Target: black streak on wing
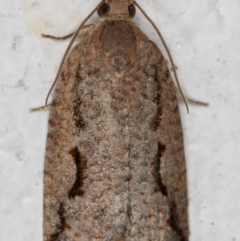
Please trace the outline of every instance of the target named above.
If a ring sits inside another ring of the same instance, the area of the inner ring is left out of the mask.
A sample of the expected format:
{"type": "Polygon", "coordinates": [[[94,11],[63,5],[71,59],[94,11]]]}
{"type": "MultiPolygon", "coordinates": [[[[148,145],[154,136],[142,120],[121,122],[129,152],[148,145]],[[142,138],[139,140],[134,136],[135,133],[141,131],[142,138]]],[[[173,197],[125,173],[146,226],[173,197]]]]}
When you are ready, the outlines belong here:
{"type": "Polygon", "coordinates": [[[84,157],[79,151],[77,147],[75,147],[69,151],[69,153],[72,157],[75,163],[76,167],[76,176],[75,181],[71,189],[68,193],[68,197],[71,199],[75,197],[76,196],[82,196],[84,192],[83,191],[82,189],[84,184],[84,177],[86,166],[86,161],[84,157]]]}
{"type": "Polygon", "coordinates": [[[63,203],[60,203],[59,207],[57,211],[58,217],[59,217],[59,221],[56,227],[56,229],[55,233],[53,233],[50,237],[49,241],[57,241],[60,235],[64,232],[65,228],[67,228],[68,227],[66,223],[65,212],[64,206],[63,203]]]}
{"type": "Polygon", "coordinates": [[[160,172],[161,164],[161,159],[165,150],[165,145],[161,143],[158,143],[158,150],[155,158],[154,165],[155,165],[154,172],[153,174],[159,191],[165,196],[167,196],[167,189],[165,185],[163,184],[160,172]]]}
{"type": "Polygon", "coordinates": [[[153,77],[157,85],[157,93],[154,99],[153,100],[154,104],[155,102],[157,106],[157,112],[155,118],[153,122],[153,129],[156,131],[159,127],[161,122],[162,110],[161,99],[161,95],[162,89],[159,77],[157,66],[153,65],[152,67],[154,70],[154,75],[153,77]]]}
{"type": "Polygon", "coordinates": [[[81,113],[80,108],[82,101],[80,96],[77,91],[77,86],[81,80],[81,76],[80,76],[79,72],[77,72],[75,84],[74,90],[75,92],[75,98],[73,100],[73,114],[75,125],[79,131],[80,131],[84,130],[85,126],[84,120],[81,113]]]}
{"type": "Polygon", "coordinates": [[[171,201],[170,202],[170,213],[169,224],[173,230],[174,230],[177,235],[179,239],[179,241],[187,241],[189,240],[185,237],[184,236],[183,230],[179,227],[178,222],[179,224],[179,217],[178,217],[176,204],[174,200],[173,200],[171,201]]]}
{"type": "Polygon", "coordinates": [[[161,158],[163,157],[163,153],[165,152],[166,147],[164,144],[160,143],[158,143],[158,150],[157,154],[155,158],[155,162],[154,164],[155,166],[153,175],[157,184],[158,189],[163,195],[167,197],[169,205],[170,211],[170,216],[168,221],[169,223],[169,225],[174,231],[177,235],[179,239],[179,241],[187,241],[188,239],[184,237],[184,235],[183,231],[179,226],[179,217],[178,217],[176,204],[174,200],[171,200],[171,197],[168,197],[167,187],[164,184],[161,177],[161,158]]]}

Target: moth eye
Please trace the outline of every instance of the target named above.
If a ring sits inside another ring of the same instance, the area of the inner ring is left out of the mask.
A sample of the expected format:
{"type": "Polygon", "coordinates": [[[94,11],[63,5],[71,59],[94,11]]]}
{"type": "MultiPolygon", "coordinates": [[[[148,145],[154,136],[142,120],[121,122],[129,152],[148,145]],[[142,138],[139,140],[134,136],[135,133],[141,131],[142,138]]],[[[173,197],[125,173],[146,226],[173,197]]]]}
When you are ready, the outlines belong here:
{"type": "Polygon", "coordinates": [[[98,8],[97,12],[99,16],[99,17],[103,17],[104,16],[108,13],[110,8],[109,5],[108,5],[105,3],[104,3],[98,8]]]}
{"type": "Polygon", "coordinates": [[[136,9],[134,5],[135,4],[132,4],[129,6],[128,7],[129,16],[132,18],[134,17],[136,13],[136,9]]]}

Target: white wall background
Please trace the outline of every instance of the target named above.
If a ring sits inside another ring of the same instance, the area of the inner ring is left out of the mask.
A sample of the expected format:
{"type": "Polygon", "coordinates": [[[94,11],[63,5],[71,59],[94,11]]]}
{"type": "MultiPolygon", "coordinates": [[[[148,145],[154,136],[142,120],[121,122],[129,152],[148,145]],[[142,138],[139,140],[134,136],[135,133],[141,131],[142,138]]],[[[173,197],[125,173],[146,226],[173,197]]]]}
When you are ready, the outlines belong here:
{"type": "MultiPolygon", "coordinates": [[[[209,102],[209,108],[190,106],[190,114],[187,114],[184,105],[180,103],[185,140],[185,145],[188,174],[191,241],[240,241],[240,94],[240,0],[235,0],[137,0],[152,18],[161,31],[170,49],[178,69],[179,77],[184,93],[191,98],[209,102]]],[[[48,91],[54,79],[62,56],[69,41],[59,42],[39,37],[42,32],[60,36],[65,35],[73,31],[98,2],[98,0],[1,0],[0,6],[0,167],[0,241],[42,241],[42,216],[43,172],[45,141],[47,132],[48,112],[29,113],[29,108],[43,105],[48,91]]],[[[139,12],[134,21],[146,32],[150,38],[161,45],[156,34],[139,12]]],[[[94,15],[91,22],[97,22],[98,17],[94,15]]]]}

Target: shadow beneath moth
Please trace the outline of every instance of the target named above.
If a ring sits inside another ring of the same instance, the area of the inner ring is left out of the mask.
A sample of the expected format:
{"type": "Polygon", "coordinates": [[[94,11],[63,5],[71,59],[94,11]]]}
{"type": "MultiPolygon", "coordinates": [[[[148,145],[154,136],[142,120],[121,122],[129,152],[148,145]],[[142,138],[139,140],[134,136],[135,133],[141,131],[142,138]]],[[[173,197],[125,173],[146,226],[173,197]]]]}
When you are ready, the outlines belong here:
{"type": "MultiPolygon", "coordinates": [[[[53,99],[50,109],[45,165],[44,188],[44,241],[188,241],[188,224],[186,166],[184,156],[183,138],[175,87],[163,56],[158,48],[132,21],[136,11],[135,6],[140,7],[136,2],[129,0],[104,0],[92,12],[89,17],[97,10],[100,17],[99,23],[89,31],[88,36],[73,49],[65,61],[66,53],[56,79],[57,81],[53,99]]],[[[87,18],[79,28],[78,33],[83,27],[87,18]]],[[[76,31],[71,43],[78,34],[76,31]]]]}

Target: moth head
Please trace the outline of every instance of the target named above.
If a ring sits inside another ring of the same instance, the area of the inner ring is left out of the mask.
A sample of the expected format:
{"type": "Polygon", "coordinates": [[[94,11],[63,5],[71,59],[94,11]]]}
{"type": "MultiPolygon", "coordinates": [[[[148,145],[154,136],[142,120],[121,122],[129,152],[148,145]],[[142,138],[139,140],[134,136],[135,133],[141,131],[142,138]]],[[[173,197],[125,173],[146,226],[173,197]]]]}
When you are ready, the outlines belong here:
{"type": "Polygon", "coordinates": [[[120,19],[123,18],[132,18],[135,16],[136,10],[132,0],[103,0],[102,3],[98,9],[97,12],[100,17],[108,17],[106,16],[113,17],[119,17],[120,19]]]}

